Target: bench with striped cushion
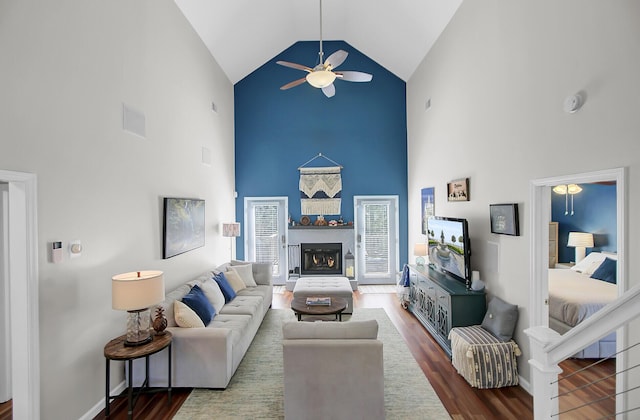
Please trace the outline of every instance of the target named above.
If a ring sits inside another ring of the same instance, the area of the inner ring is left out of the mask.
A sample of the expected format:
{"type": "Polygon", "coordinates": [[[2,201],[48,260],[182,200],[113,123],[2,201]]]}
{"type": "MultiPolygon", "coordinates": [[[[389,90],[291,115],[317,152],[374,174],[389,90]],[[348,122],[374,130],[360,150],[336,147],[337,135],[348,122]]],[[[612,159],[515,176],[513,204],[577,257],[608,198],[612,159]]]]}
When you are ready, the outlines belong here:
{"type": "Polygon", "coordinates": [[[452,363],[460,375],[464,377],[471,386],[478,388],[495,388],[518,385],[518,374],[516,357],[521,355],[519,347],[514,341],[503,342],[479,325],[464,327],[456,327],[451,330],[449,336],[452,348],[452,363]]]}

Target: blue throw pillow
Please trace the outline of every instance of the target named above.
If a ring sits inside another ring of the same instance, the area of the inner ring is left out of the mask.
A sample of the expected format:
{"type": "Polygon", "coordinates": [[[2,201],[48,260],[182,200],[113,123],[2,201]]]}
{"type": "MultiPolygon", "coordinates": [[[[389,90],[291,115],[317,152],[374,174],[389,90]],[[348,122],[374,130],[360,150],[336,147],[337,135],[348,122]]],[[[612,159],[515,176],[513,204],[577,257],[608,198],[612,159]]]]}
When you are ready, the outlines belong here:
{"type": "Polygon", "coordinates": [[[194,311],[202,321],[205,326],[208,325],[215,315],[215,310],[200,287],[198,285],[194,285],[189,293],[182,298],[182,302],[194,311]]]}
{"type": "Polygon", "coordinates": [[[219,286],[223,294],[225,299],[225,303],[228,303],[236,297],[236,293],[232,287],[229,283],[224,274],[224,273],[220,272],[220,273],[214,275],[213,279],[219,286]]]}
{"type": "Polygon", "coordinates": [[[602,280],[610,283],[617,284],[617,261],[609,258],[605,258],[605,259],[597,269],[592,273],[591,278],[602,280]]]}

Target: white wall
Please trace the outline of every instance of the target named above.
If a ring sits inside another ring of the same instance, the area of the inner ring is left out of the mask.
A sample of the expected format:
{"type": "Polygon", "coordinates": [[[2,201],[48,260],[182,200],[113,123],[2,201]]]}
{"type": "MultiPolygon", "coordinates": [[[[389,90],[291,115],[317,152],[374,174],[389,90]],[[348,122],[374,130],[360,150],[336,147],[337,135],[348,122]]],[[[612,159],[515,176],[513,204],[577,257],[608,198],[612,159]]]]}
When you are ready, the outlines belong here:
{"type": "MultiPolygon", "coordinates": [[[[529,379],[529,345],[523,330],[529,326],[529,282],[530,218],[529,183],[533,179],[628,166],[628,215],[640,213],[640,172],[638,100],[640,96],[640,59],[637,43],[640,38],[640,3],[632,0],[618,0],[606,3],[590,0],[518,2],[486,0],[464,2],[434,47],[408,82],[409,244],[420,242],[420,188],[435,186],[435,211],[437,215],[456,216],[469,219],[472,242],[472,268],[480,272],[489,292],[521,307],[516,339],[524,352],[519,359],[520,374],[529,379]],[[490,234],[489,203],[519,202],[521,221],[521,237],[490,234]],[[462,177],[470,177],[470,202],[446,202],[446,183],[462,177]],[[586,105],[575,114],[566,114],[562,108],[564,97],[579,91],[586,93],[586,105]],[[430,98],[432,107],[425,112],[425,103],[430,98]]],[[[627,256],[639,255],[640,226],[636,218],[630,217],[627,223],[628,239],[627,256]]],[[[638,284],[639,269],[629,263],[628,285],[638,284]]]]}
{"type": "MultiPolygon", "coordinates": [[[[77,0],[61,2],[26,2],[11,0],[0,2],[0,168],[35,173],[38,177],[41,380],[41,411],[50,419],[80,418],[104,396],[104,368],[103,347],[110,339],[124,332],[125,314],[111,309],[110,279],[114,274],[141,269],[163,269],[168,290],[227,259],[228,244],[219,232],[219,222],[235,219],[233,148],[233,87],[172,0],[90,2],[77,0]],[[206,247],[162,261],[162,196],[196,197],[206,199],[206,247]],[[146,113],[146,140],[122,130],[122,102],[146,113]],[[65,243],[65,262],[55,265],[49,262],[48,243],[59,240],[65,243]],[[85,247],[81,258],[70,260],[66,245],[73,239],[80,239],[85,247]],[[211,150],[212,166],[201,164],[203,146],[211,150]],[[217,113],[211,112],[211,101],[216,103],[217,113]]],[[[110,380],[114,385],[123,380],[123,369],[118,367],[110,380]]]]}

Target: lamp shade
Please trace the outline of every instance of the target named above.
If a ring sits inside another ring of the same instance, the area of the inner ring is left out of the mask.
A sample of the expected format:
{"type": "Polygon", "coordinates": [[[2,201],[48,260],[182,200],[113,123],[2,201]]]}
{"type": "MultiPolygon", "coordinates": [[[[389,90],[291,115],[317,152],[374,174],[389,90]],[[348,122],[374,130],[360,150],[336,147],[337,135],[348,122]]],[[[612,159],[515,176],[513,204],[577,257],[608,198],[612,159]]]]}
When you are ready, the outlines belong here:
{"type": "Polygon", "coordinates": [[[317,88],[323,88],[328,86],[332,84],[336,78],[336,74],[331,71],[325,70],[317,70],[311,72],[307,74],[306,79],[308,83],[317,88]]]}
{"type": "Polygon", "coordinates": [[[121,274],[112,277],[112,308],[118,310],[134,311],[144,309],[163,301],[165,297],[163,271],[140,271],[121,274]]]}
{"type": "Polygon", "coordinates": [[[414,245],[414,255],[419,256],[426,256],[427,254],[427,247],[426,243],[418,243],[414,245]]]}
{"type": "Polygon", "coordinates": [[[222,233],[223,237],[239,237],[240,235],[240,223],[236,222],[230,222],[228,223],[223,223],[222,228],[222,233]]]}
{"type": "Polygon", "coordinates": [[[569,234],[567,246],[572,247],[579,247],[590,248],[594,247],[594,241],[593,234],[589,233],[579,232],[570,232],[569,234]]]}

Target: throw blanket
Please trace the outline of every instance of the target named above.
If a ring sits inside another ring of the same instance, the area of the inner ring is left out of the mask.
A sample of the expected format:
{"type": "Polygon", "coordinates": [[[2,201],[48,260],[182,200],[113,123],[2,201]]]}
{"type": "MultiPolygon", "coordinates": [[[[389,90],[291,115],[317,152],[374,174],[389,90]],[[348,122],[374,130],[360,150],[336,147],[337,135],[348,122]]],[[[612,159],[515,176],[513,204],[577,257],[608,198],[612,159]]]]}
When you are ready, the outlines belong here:
{"type": "Polygon", "coordinates": [[[300,168],[300,175],[299,188],[301,196],[301,215],[337,215],[341,214],[341,195],[342,185],[341,181],[340,166],[334,167],[300,168]]]}

